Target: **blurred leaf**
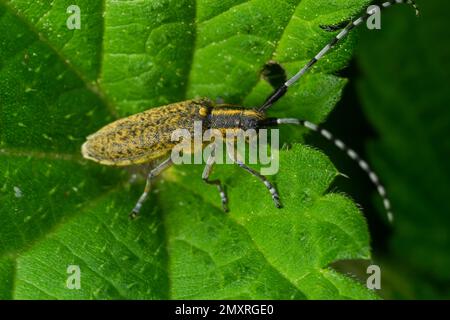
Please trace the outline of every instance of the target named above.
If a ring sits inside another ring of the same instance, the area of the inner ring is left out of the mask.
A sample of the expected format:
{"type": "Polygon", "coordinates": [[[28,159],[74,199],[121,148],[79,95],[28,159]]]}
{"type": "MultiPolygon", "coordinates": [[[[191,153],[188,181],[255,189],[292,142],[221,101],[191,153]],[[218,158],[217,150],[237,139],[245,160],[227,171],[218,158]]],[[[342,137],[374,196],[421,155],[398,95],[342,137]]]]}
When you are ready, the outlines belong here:
{"type": "MultiPolygon", "coordinates": [[[[217,169],[229,188],[231,213],[226,215],[218,209],[219,197],[214,187],[202,184],[199,166],[186,166],[168,171],[154,190],[140,220],[129,221],[127,215],[142,190],[142,182],[131,187],[126,170],[105,167],[83,160],[78,152],[85,137],[113,119],[152,107],[197,96],[220,97],[232,103],[260,104],[272,89],[260,78],[264,65],[274,58],[291,73],[321,48],[333,36],[318,26],[341,22],[360,10],[367,1],[287,1],[274,4],[268,0],[236,1],[77,1],[82,17],[82,30],[66,30],[68,1],[0,1],[0,172],[3,179],[0,188],[0,298],[105,298],[375,298],[374,294],[355,281],[332,270],[328,265],[337,259],[370,258],[368,232],[363,218],[354,204],[343,196],[325,192],[337,172],[323,154],[300,145],[281,152],[281,172],[276,178],[285,208],[276,211],[264,186],[242,172],[224,166],[217,169]],[[69,290],[66,286],[68,265],[79,265],[81,270],[81,290],[69,290]]],[[[345,80],[331,74],[343,67],[350,56],[351,39],[334,52],[277,105],[281,109],[314,121],[322,121],[340,96],[345,80]]]]}
{"type": "Polygon", "coordinates": [[[392,200],[396,219],[392,241],[391,258],[397,263],[396,272],[399,277],[410,276],[402,285],[403,297],[416,298],[450,297],[450,257],[448,253],[450,245],[450,204],[447,197],[450,187],[450,99],[447,86],[450,81],[450,48],[447,11],[450,7],[450,2],[433,1],[419,1],[421,16],[418,20],[410,10],[396,7],[398,14],[387,13],[382,16],[382,30],[388,32],[368,32],[363,38],[359,60],[365,75],[360,87],[366,113],[380,134],[380,138],[371,145],[370,154],[392,200]]]}

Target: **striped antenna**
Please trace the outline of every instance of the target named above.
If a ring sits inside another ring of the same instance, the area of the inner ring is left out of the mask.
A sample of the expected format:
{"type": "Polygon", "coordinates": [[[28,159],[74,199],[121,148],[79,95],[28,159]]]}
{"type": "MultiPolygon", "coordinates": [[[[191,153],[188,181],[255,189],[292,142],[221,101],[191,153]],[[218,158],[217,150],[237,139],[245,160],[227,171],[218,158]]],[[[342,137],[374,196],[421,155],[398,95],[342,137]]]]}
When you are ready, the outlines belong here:
{"type": "MultiPolygon", "coordinates": [[[[291,78],[284,83],[284,84],[277,89],[273,93],[258,110],[259,111],[263,112],[271,106],[278,100],[286,93],[288,88],[300,79],[306,72],[310,70],[315,63],[316,63],[333,48],[343,39],[348,35],[351,30],[360,25],[377,12],[376,8],[371,10],[367,9],[364,15],[355,20],[351,22],[334,38],[313,58],[301,69],[291,78]]],[[[411,5],[415,10],[417,15],[419,15],[419,10],[414,0],[390,0],[382,3],[380,9],[386,8],[396,4],[401,4],[405,3],[411,5]]]]}
{"type": "Polygon", "coordinates": [[[386,191],[384,187],[380,182],[378,177],[365,160],[364,160],[352,149],[347,146],[344,142],[339,139],[334,137],[332,133],[325,129],[320,128],[319,126],[311,122],[294,118],[282,118],[276,119],[270,118],[266,120],[269,123],[278,124],[276,125],[285,124],[290,124],[299,125],[316,132],[326,139],[332,142],[334,145],[347,154],[347,156],[357,163],[362,170],[366,172],[368,176],[371,181],[376,187],[378,193],[382,199],[383,205],[385,209],[387,218],[390,223],[393,223],[394,218],[393,214],[391,210],[391,203],[387,196],[386,191]]]}

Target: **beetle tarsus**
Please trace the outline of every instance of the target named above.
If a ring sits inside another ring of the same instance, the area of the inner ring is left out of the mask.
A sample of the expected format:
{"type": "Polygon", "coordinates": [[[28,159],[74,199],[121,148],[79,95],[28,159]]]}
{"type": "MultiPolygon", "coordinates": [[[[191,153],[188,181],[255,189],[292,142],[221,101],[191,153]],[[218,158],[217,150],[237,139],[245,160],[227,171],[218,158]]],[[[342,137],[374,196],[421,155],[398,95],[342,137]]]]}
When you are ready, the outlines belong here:
{"type": "Polygon", "coordinates": [[[129,213],[129,218],[132,220],[138,219],[137,218],[139,214],[140,213],[136,210],[134,209],[129,213]]]}
{"type": "Polygon", "coordinates": [[[278,196],[277,194],[276,196],[275,196],[272,198],[276,207],[279,209],[283,208],[282,207],[282,205],[278,196]]]}
{"type": "Polygon", "coordinates": [[[222,207],[224,212],[227,213],[229,212],[229,209],[227,203],[227,198],[225,202],[222,202],[222,207]]]}

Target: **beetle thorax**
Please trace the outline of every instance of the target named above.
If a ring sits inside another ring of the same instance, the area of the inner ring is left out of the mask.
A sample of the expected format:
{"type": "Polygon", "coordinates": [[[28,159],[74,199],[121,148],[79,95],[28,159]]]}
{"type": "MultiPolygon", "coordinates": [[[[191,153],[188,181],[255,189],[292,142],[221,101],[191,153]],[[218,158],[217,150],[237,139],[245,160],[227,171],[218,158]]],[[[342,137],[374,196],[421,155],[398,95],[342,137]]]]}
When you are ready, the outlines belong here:
{"type": "Polygon", "coordinates": [[[239,129],[245,130],[258,128],[258,123],[265,118],[263,113],[261,113],[255,110],[244,109],[230,108],[217,108],[212,110],[208,118],[209,122],[209,128],[214,129],[230,129],[234,130],[239,129]]]}

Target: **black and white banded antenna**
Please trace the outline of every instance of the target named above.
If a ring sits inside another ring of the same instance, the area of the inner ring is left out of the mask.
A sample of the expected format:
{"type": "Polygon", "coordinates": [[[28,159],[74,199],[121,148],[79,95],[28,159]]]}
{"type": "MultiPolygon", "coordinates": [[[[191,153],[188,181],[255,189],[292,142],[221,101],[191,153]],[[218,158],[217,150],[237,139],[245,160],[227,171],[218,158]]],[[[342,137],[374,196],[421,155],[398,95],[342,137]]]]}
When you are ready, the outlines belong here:
{"type": "Polygon", "coordinates": [[[393,223],[394,217],[391,208],[391,203],[387,195],[385,188],[380,181],[377,175],[363,158],[360,157],[358,153],[349,147],[341,140],[333,136],[331,132],[311,122],[294,118],[269,118],[268,120],[277,125],[288,124],[299,125],[316,132],[326,139],[330,141],[338,148],[346,153],[348,157],[355,161],[358,165],[368,176],[371,181],[376,187],[378,193],[382,199],[383,206],[386,212],[386,215],[389,223],[393,223]]]}
{"type": "MultiPolygon", "coordinates": [[[[302,126],[308,129],[319,133],[321,136],[330,141],[337,147],[348,155],[351,159],[355,161],[364,172],[366,172],[370,180],[376,187],[378,193],[382,199],[383,205],[385,209],[388,221],[392,224],[394,217],[391,208],[391,203],[387,196],[386,191],[375,172],[370,168],[369,164],[358,155],[354,150],[350,148],[341,140],[334,137],[332,133],[309,121],[292,118],[268,118],[264,121],[266,125],[275,125],[290,124],[302,126]]],[[[370,17],[376,13],[378,9],[369,7],[363,15],[350,23],[334,38],[313,58],[291,78],[287,80],[284,84],[274,91],[272,95],[266,100],[262,106],[257,111],[264,112],[269,108],[285,94],[290,86],[294,84],[324,56],[349,34],[351,30],[365,22],[370,17]]],[[[392,0],[382,3],[380,8],[386,8],[396,4],[400,4],[405,3],[411,5],[415,10],[417,15],[419,15],[419,10],[416,4],[413,0],[392,0]]]]}
{"type": "MultiPolygon", "coordinates": [[[[376,8],[370,9],[370,6],[363,15],[351,22],[334,38],[301,69],[292,77],[285,82],[285,83],[275,90],[258,110],[264,112],[269,108],[285,94],[290,86],[291,86],[295,83],[307,72],[324,56],[352,31],[356,27],[367,21],[367,19],[377,12],[376,8]]],[[[419,10],[414,0],[390,0],[381,4],[380,9],[384,9],[396,4],[402,4],[404,3],[412,6],[415,10],[417,15],[419,15],[419,10]]]]}

